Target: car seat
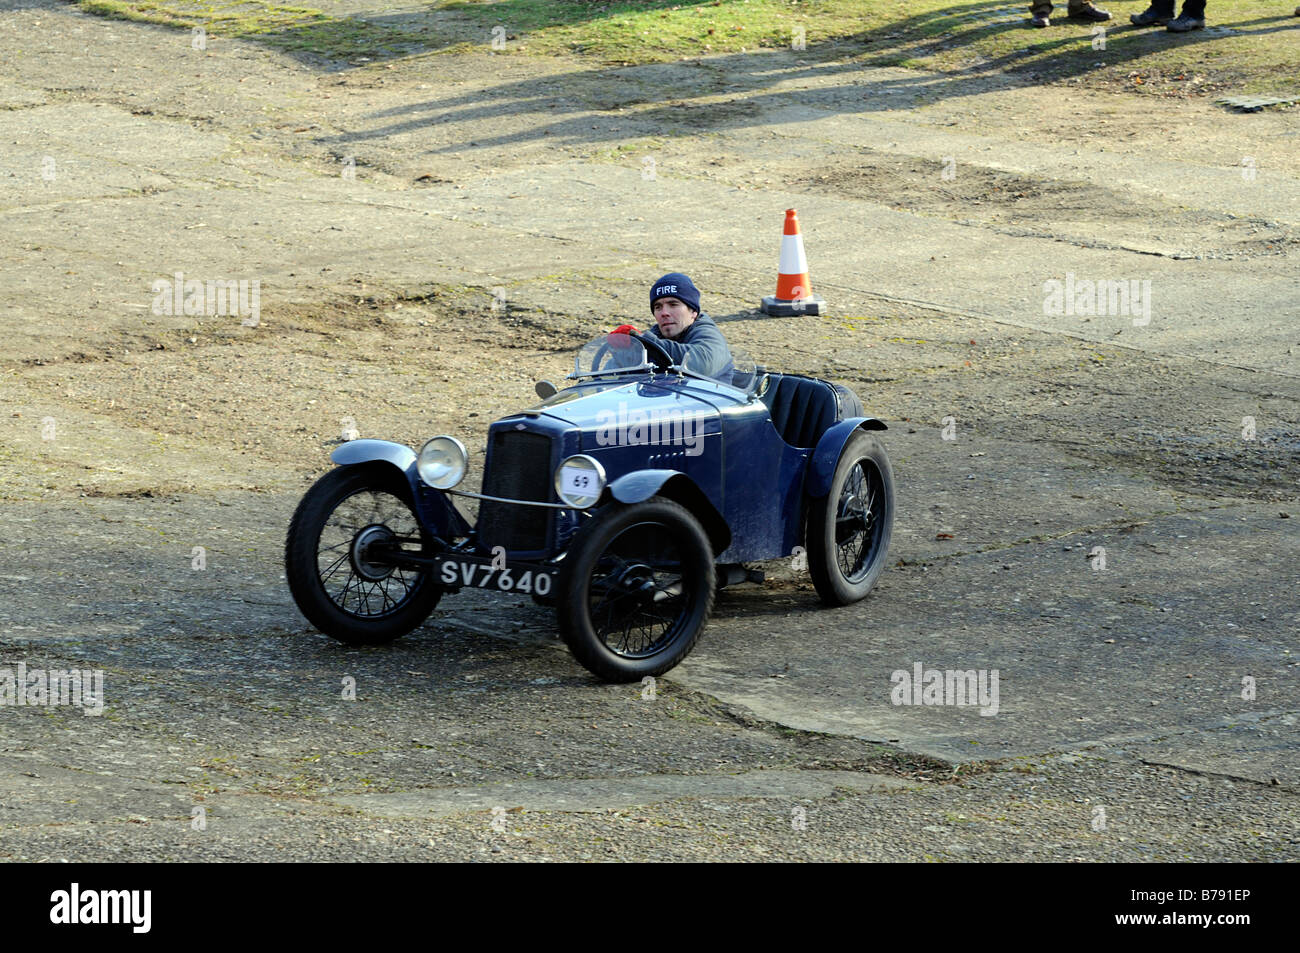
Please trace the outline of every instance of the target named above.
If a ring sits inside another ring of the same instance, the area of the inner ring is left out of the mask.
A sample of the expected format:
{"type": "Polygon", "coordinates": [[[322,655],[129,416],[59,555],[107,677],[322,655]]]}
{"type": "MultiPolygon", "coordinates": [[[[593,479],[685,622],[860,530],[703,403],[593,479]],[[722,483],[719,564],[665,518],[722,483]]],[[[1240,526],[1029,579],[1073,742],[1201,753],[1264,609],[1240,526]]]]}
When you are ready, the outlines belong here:
{"type": "Polygon", "coordinates": [[[773,425],[786,443],[799,448],[812,448],[829,428],[839,421],[864,414],[862,403],[854,392],[846,387],[819,379],[800,375],[769,373],[769,383],[761,398],[769,410],[773,425]]]}

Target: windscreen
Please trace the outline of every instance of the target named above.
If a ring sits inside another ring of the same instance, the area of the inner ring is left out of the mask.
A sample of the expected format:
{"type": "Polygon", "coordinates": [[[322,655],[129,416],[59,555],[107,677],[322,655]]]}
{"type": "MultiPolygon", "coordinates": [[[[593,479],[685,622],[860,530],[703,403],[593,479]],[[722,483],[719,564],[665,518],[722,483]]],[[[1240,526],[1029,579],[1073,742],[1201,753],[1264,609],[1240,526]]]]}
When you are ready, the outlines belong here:
{"type": "Polygon", "coordinates": [[[646,355],[644,346],[627,334],[612,334],[602,335],[583,345],[579,350],[575,360],[574,376],[584,376],[596,373],[615,373],[619,370],[643,367],[646,363],[646,355]]]}

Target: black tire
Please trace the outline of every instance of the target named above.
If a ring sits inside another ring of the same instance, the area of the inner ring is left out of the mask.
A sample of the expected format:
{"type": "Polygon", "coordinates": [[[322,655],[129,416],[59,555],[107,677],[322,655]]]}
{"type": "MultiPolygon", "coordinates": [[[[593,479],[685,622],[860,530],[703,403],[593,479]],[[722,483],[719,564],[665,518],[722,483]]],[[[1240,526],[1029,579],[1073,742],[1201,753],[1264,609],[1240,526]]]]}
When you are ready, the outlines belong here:
{"type": "Polygon", "coordinates": [[[291,593],[304,616],[320,631],[349,645],[376,645],[392,641],[420,625],[438,603],[443,590],[435,585],[429,572],[388,567],[365,560],[367,542],[384,542],[396,537],[412,540],[418,538],[425,553],[432,552],[432,536],[419,525],[405,478],[387,465],[341,467],[330,472],[314,484],[301,501],[291,521],[286,540],[286,576],[291,593]]]}
{"type": "Polygon", "coordinates": [[[611,504],[592,516],[573,539],[559,576],[557,615],[561,635],[578,661],[596,676],[607,682],[635,682],[646,676],[660,675],[680,663],[696,644],[711,611],[716,590],[712,546],[698,521],[682,505],[656,496],[640,504],[611,504]]]}
{"type": "Polygon", "coordinates": [[[809,499],[806,544],[809,571],[818,594],[826,605],[843,606],[859,601],[868,594],[883,570],[892,533],[895,499],[892,469],[884,449],[876,439],[863,431],[856,431],[842,449],[826,498],[809,499]]]}

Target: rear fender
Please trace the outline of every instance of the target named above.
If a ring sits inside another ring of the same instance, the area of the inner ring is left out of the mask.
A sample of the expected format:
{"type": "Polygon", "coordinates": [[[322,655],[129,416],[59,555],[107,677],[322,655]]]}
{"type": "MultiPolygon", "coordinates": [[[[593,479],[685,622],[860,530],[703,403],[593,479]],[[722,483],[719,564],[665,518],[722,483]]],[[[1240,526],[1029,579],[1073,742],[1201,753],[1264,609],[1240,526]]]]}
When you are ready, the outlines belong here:
{"type": "Polygon", "coordinates": [[[806,495],[815,498],[825,497],[829,493],[832,480],[843,448],[853,433],[859,430],[868,431],[882,431],[887,429],[886,425],[876,418],[856,417],[839,422],[826,431],[818,442],[810,461],[805,486],[806,495]]]}
{"type": "Polygon", "coordinates": [[[410,488],[418,516],[425,526],[444,539],[468,535],[470,531],[469,524],[454,506],[448,495],[423,483],[419,478],[416,466],[417,454],[408,447],[395,442],[370,439],[359,439],[344,443],[331,454],[331,460],[341,466],[388,465],[401,474],[410,488]]]}
{"type": "Polygon", "coordinates": [[[676,470],[650,469],[627,474],[615,480],[609,487],[609,493],[618,501],[627,504],[642,502],[654,496],[670,499],[684,506],[700,522],[711,542],[715,555],[724,551],[731,544],[731,532],[725,520],[705,494],[690,477],[676,470]]]}

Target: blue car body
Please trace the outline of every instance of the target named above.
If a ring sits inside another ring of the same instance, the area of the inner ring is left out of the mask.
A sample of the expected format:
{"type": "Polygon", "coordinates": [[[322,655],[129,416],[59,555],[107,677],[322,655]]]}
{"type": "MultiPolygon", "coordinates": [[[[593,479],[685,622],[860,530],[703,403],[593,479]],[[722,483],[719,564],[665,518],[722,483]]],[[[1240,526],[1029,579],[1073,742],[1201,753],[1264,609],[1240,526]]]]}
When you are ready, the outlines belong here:
{"type": "Polygon", "coordinates": [[[563,459],[582,453],[600,462],[608,479],[598,506],[612,500],[631,505],[661,495],[684,505],[704,527],[719,565],[784,557],[802,543],[807,505],[827,495],[841,450],[855,431],[887,429],[879,420],[865,415],[852,391],[813,378],[759,373],[749,386],[735,386],[674,371],[647,373],[643,369],[579,381],[530,408],[500,418],[489,428],[478,522],[473,528],[453,504],[449,492],[426,486],[416,470],[416,452],[398,443],[360,439],[340,446],[331,458],[340,465],[385,462],[406,474],[421,521],[441,539],[472,538],[477,553],[505,551],[510,561],[540,562],[558,559],[590,511],[560,508],[553,478],[563,459]],[[637,429],[642,417],[658,424],[637,429]]]}

